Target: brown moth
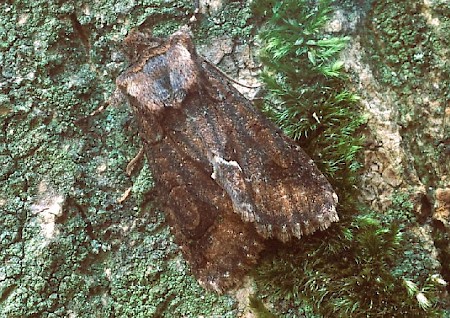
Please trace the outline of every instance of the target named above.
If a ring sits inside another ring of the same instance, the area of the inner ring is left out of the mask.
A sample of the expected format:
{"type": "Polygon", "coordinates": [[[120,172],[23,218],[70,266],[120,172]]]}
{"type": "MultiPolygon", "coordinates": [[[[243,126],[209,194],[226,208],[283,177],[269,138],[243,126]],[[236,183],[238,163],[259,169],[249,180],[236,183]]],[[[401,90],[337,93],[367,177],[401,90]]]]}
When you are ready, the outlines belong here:
{"type": "Polygon", "coordinates": [[[183,28],[166,39],[153,38],[138,32],[131,33],[125,41],[133,63],[117,80],[117,86],[128,98],[136,118],[148,161],[154,177],[160,205],[167,217],[175,237],[194,274],[204,287],[221,292],[235,285],[257,260],[267,238],[277,238],[283,242],[325,229],[338,220],[336,209],[338,199],[330,184],[303,150],[255,108],[252,103],[236,90],[226,76],[196,53],[188,30],[183,28]]]}

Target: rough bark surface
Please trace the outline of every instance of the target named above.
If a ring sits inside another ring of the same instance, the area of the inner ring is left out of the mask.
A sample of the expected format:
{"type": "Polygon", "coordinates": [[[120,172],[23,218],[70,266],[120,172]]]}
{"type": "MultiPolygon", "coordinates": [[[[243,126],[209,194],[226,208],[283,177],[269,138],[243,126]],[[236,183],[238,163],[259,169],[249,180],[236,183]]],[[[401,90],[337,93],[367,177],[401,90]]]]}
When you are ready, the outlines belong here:
{"type": "Polygon", "coordinates": [[[135,114],[149,163],[154,176],[161,206],[169,218],[175,236],[194,273],[203,286],[220,292],[236,284],[240,277],[257,261],[259,253],[264,247],[264,239],[273,237],[285,242],[294,237],[299,238],[320,229],[326,229],[332,222],[339,221],[336,211],[337,197],[330,184],[306,154],[269,121],[244,97],[235,89],[224,75],[196,53],[187,30],[182,28],[167,40],[153,38],[141,33],[133,33],[125,40],[134,64],[117,79],[117,85],[128,98],[135,114]]]}

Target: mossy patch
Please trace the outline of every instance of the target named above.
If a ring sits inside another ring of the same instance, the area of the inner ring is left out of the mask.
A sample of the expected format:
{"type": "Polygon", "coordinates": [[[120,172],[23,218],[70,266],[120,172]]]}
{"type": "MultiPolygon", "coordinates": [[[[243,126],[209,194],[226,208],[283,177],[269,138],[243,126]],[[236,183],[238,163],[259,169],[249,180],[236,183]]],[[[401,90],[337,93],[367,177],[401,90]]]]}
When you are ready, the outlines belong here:
{"type": "Polygon", "coordinates": [[[426,236],[420,233],[423,229],[413,215],[412,206],[406,199],[407,195],[399,194],[393,199],[394,204],[390,210],[378,215],[357,200],[358,170],[361,166],[361,150],[363,146],[360,130],[366,121],[358,105],[358,99],[353,93],[346,90],[347,79],[337,55],[345,47],[346,37],[325,33],[324,28],[332,10],[331,1],[285,1],[277,2],[260,0],[255,3],[255,11],[267,20],[260,34],[262,41],[262,60],[266,67],[263,78],[267,85],[268,92],[263,109],[286,133],[298,140],[333,184],[340,199],[339,213],[341,220],[325,232],[302,238],[301,243],[286,247],[274,242],[273,254],[269,253],[256,272],[257,291],[256,296],[273,304],[275,313],[287,317],[305,316],[312,317],[441,317],[444,306],[441,301],[445,287],[434,281],[432,277],[439,277],[439,263],[427,258],[430,252],[426,236]],[[270,7],[263,10],[263,3],[270,7]]]}

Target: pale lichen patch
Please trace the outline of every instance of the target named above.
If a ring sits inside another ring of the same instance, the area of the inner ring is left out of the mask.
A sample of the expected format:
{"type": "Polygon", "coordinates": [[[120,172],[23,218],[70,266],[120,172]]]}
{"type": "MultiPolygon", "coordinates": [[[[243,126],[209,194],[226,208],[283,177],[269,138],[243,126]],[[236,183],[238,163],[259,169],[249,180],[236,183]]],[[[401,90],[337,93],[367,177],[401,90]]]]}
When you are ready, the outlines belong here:
{"type": "Polygon", "coordinates": [[[48,184],[42,180],[38,187],[39,198],[35,204],[31,205],[31,210],[34,215],[38,216],[38,221],[41,228],[41,232],[44,237],[49,240],[55,237],[58,233],[56,226],[56,220],[62,213],[62,208],[64,201],[64,196],[56,193],[52,190],[48,188],[48,184]]]}

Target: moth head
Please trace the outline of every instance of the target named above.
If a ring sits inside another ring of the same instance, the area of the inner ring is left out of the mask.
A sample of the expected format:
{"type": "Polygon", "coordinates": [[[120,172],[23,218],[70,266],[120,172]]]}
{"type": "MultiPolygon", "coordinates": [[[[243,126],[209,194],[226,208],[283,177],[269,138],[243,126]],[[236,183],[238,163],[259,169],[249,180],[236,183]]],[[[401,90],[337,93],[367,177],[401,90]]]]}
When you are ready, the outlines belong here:
{"type": "Polygon", "coordinates": [[[182,28],[166,40],[152,38],[147,34],[135,31],[130,34],[125,41],[125,45],[131,45],[130,51],[136,55],[132,56],[137,60],[132,61],[132,65],[121,75],[117,79],[116,83],[123,93],[131,98],[133,106],[139,110],[148,110],[155,114],[160,113],[168,109],[182,108],[187,96],[198,90],[200,67],[189,30],[182,28]]]}

